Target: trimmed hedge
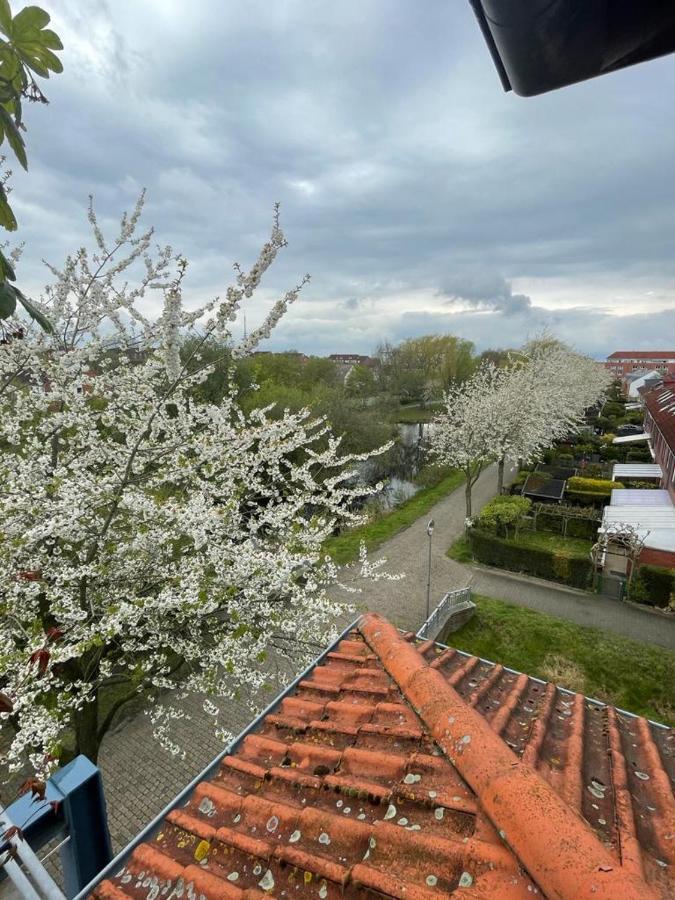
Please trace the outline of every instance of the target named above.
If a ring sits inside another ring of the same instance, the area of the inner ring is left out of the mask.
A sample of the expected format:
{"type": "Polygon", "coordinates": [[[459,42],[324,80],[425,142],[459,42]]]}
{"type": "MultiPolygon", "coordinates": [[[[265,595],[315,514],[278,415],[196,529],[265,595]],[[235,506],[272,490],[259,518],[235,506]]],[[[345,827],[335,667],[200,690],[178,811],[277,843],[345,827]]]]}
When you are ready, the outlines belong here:
{"type": "Polygon", "coordinates": [[[607,479],[597,478],[591,478],[580,476],[574,476],[568,479],[568,488],[573,491],[598,493],[609,496],[613,488],[624,488],[623,483],[607,479]]]}
{"type": "Polygon", "coordinates": [[[631,598],[637,602],[666,609],[671,604],[671,597],[675,602],[675,569],[654,566],[647,564],[642,564],[639,568],[636,578],[631,590],[631,598]]]}
{"type": "Polygon", "coordinates": [[[589,588],[592,582],[593,568],[590,559],[582,559],[572,558],[544,549],[521,546],[516,541],[502,538],[474,527],[468,530],[468,538],[474,558],[482,563],[555,581],[583,589],[589,588]]]}

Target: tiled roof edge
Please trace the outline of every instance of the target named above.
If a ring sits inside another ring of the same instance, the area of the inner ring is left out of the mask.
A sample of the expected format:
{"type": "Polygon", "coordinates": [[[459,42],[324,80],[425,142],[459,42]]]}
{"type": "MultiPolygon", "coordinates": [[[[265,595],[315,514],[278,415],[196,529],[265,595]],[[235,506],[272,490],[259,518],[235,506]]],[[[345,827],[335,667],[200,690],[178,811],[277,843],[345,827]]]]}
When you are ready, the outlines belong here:
{"type": "Polygon", "coordinates": [[[426,726],[440,748],[477,795],[484,810],[499,832],[546,894],[564,900],[656,900],[656,895],[639,874],[623,870],[587,825],[533,768],[519,759],[476,711],[470,707],[446,681],[393,626],[376,614],[370,613],[361,619],[358,626],[362,635],[426,726]]]}
{"type": "Polygon", "coordinates": [[[178,795],[115,856],[107,866],[102,869],[72,900],[85,900],[102,881],[113,876],[137,847],[151,836],[163,823],[167,815],[186,800],[200,783],[209,779],[213,776],[222,760],[236,749],[246,736],[254,730],[266,716],[270,714],[328,654],[332,652],[347,635],[357,627],[358,619],[350,624],[278,695],[270,703],[266,708],[247,725],[245,729],[212,760],[178,795]]]}

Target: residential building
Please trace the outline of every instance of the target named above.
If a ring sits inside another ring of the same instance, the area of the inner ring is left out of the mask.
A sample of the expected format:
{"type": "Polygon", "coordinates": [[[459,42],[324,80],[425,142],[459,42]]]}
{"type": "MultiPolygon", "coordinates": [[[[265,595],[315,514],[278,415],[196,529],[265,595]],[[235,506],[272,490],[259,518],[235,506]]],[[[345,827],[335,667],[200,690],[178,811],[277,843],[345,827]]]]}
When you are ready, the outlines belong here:
{"type": "Polygon", "coordinates": [[[640,391],[644,388],[650,389],[662,380],[662,374],[654,369],[647,371],[642,370],[628,373],[622,377],[622,388],[623,392],[630,400],[639,401],[640,397],[640,391]]]}
{"type": "Polygon", "coordinates": [[[626,351],[616,351],[608,356],[604,364],[618,379],[632,372],[655,370],[662,375],[667,374],[675,375],[675,350],[641,351],[630,350],[626,351]]]}
{"type": "Polygon", "coordinates": [[[652,453],[657,464],[662,468],[662,487],[667,490],[675,504],[675,377],[664,379],[660,385],[643,394],[645,411],[644,430],[649,436],[652,453]]]}
{"type": "Polygon", "coordinates": [[[288,897],[435,900],[448,896],[524,900],[539,896],[569,900],[659,900],[674,896],[671,786],[668,771],[673,750],[673,730],[454,649],[403,634],[372,612],[350,628],[221,755],[101,876],[89,892],[101,900],[185,896],[201,900],[288,897]]]}

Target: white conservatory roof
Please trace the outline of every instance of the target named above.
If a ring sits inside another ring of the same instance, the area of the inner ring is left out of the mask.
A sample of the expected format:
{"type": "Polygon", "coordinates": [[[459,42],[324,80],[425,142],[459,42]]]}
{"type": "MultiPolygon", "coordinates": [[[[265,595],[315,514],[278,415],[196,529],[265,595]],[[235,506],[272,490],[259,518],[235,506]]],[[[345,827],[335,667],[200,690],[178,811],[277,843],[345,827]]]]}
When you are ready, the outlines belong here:
{"type": "Polygon", "coordinates": [[[624,464],[616,463],[613,468],[612,480],[621,480],[621,478],[646,478],[644,479],[655,478],[659,479],[663,476],[661,468],[658,464],[640,463],[628,463],[624,464]]]}

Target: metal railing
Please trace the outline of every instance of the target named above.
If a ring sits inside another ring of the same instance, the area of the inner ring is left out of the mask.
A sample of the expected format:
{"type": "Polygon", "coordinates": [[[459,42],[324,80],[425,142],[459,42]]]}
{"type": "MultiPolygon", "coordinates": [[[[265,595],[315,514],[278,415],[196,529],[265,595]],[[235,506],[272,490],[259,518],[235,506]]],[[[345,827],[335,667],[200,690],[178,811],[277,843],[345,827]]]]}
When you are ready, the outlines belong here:
{"type": "Polygon", "coordinates": [[[462,611],[472,609],[475,605],[471,599],[471,592],[469,588],[463,588],[446,593],[440,602],[417,632],[417,637],[424,640],[435,639],[442,631],[453,616],[462,611]]]}

